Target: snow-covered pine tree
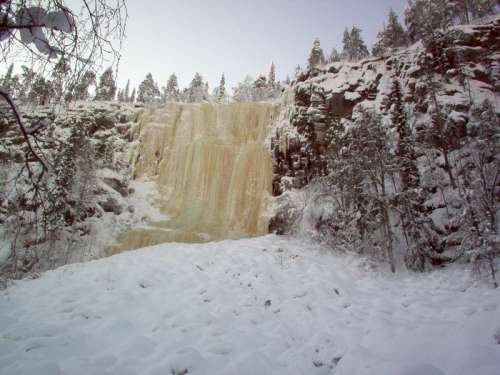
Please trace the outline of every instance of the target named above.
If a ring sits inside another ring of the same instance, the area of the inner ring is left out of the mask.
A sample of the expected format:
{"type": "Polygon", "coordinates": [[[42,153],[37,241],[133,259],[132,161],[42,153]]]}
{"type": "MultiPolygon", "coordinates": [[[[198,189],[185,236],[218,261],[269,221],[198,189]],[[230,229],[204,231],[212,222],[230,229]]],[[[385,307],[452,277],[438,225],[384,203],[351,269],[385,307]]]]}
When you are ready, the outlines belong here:
{"type": "Polygon", "coordinates": [[[139,86],[137,101],[145,103],[155,102],[154,101],[160,98],[160,92],[158,86],[154,80],[152,74],[149,72],[139,86]]]}
{"type": "Polygon", "coordinates": [[[112,67],[108,67],[100,77],[96,95],[96,100],[110,101],[114,99],[116,94],[117,89],[112,67]]]}
{"type": "Polygon", "coordinates": [[[254,80],[252,94],[253,101],[259,101],[267,99],[269,93],[268,92],[268,84],[266,78],[263,74],[259,74],[259,75],[255,81],[254,80]]]}
{"type": "Polygon", "coordinates": [[[44,105],[48,104],[50,99],[54,96],[54,91],[52,85],[42,76],[44,75],[38,74],[35,79],[31,86],[31,89],[28,95],[28,99],[30,103],[32,103],[40,105],[44,105]]]}
{"type": "Polygon", "coordinates": [[[270,98],[275,98],[279,96],[281,92],[281,86],[280,82],[276,80],[276,67],[274,63],[272,61],[269,69],[268,78],[267,84],[268,92],[267,96],[270,98]]]}
{"type": "Polygon", "coordinates": [[[254,79],[250,76],[246,76],[243,82],[238,83],[237,87],[233,87],[233,99],[238,102],[249,102],[253,100],[253,94],[252,96],[254,79]]]}
{"type": "Polygon", "coordinates": [[[328,59],[328,62],[331,63],[337,62],[341,61],[341,56],[337,50],[336,48],[333,48],[331,53],[328,59]]]}
{"type": "Polygon", "coordinates": [[[172,73],[168,79],[164,94],[166,102],[175,102],[179,101],[179,92],[178,81],[177,77],[175,73],[172,73]]]}
{"type": "Polygon", "coordinates": [[[197,72],[196,72],[189,86],[188,91],[188,96],[187,100],[191,103],[200,102],[206,99],[206,92],[205,94],[206,89],[205,85],[203,81],[203,77],[197,72]]]}
{"type": "Polygon", "coordinates": [[[19,99],[19,93],[21,88],[20,85],[20,78],[18,74],[14,74],[14,65],[12,62],[9,66],[4,76],[0,80],[0,87],[4,88],[6,92],[10,93],[11,97],[14,98],[19,99]]]}
{"type": "Polygon", "coordinates": [[[62,98],[65,90],[65,87],[64,87],[67,75],[71,72],[71,68],[68,62],[65,58],[61,58],[55,66],[53,70],[52,69],[52,74],[50,80],[50,84],[52,87],[52,94],[54,95],[54,99],[57,101],[62,98]]]}
{"type": "Polygon", "coordinates": [[[133,88],[130,98],[130,102],[133,103],[135,103],[136,99],[136,88],[133,88]]]}
{"type": "Polygon", "coordinates": [[[395,49],[406,46],[408,43],[408,36],[406,31],[399,21],[398,16],[395,11],[391,8],[388,15],[387,25],[385,31],[385,37],[386,45],[390,48],[395,49]]]}
{"type": "Polygon", "coordinates": [[[381,56],[385,54],[388,50],[394,50],[406,46],[408,43],[408,34],[400,23],[397,15],[395,11],[391,8],[388,15],[387,25],[383,24],[383,29],[377,35],[377,40],[372,50],[372,54],[375,56],[381,56]]]}
{"type": "Polygon", "coordinates": [[[453,24],[453,19],[456,14],[456,6],[448,0],[409,0],[405,13],[405,23],[407,28],[410,41],[415,42],[433,34],[437,29],[445,29],[453,24]]]}
{"type": "Polygon", "coordinates": [[[126,101],[124,99],[124,93],[123,89],[119,89],[117,94],[117,98],[118,102],[122,102],[126,101]]]}
{"type": "Polygon", "coordinates": [[[496,6],[500,3],[496,0],[449,0],[450,7],[452,7],[454,15],[460,18],[461,23],[470,23],[474,19],[484,17],[488,15],[496,13],[496,6]]]}
{"type": "Polygon", "coordinates": [[[343,48],[341,58],[342,56],[342,60],[350,61],[350,52],[352,47],[351,46],[351,37],[348,29],[347,27],[344,31],[343,35],[342,44],[343,48]]]}
{"type": "Polygon", "coordinates": [[[495,14],[500,6],[500,1],[496,0],[471,0],[472,5],[471,6],[471,10],[472,18],[477,18],[484,17],[488,15],[495,14]]]}
{"type": "Polygon", "coordinates": [[[72,202],[72,193],[75,186],[75,176],[77,169],[77,160],[79,156],[79,151],[84,142],[88,141],[83,126],[74,122],[68,139],[64,142],[60,142],[54,159],[55,161],[53,175],[55,179],[53,189],[48,193],[50,205],[44,218],[46,222],[47,229],[51,232],[58,229],[63,225],[71,225],[75,220],[75,216],[71,208],[74,202],[72,202]]]}
{"type": "Polygon", "coordinates": [[[277,84],[276,79],[276,75],[275,66],[274,62],[271,62],[269,69],[268,80],[268,85],[270,89],[273,89],[277,84]]]}
{"type": "Polygon", "coordinates": [[[468,147],[463,153],[460,160],[461,167],[459,181],[464,202],[463,212],[458,226],[463,232],[463,237],[461,247],[473,265],[475,271],[480,274],[484,272],[490,276],[494,286],[498,288],[497,271],[495,260],[500,254],[499,216],[500,204],[498,197],[500,196],[500,160],[498,156],[500,152],[500,129],[498,125],[498,116],[493,105],[488,101],[471,109],[470,134],[467,140],[468,147]]]}
{"type": "Polygon", "coordinates": [[[399,190],[393,200],[401,221],[401,227],[406,243],[405,263],[408,269],[421,272],[425,270],[426,262],[432,253],[431,247],[432,237],[432,221],[425,216],[423,204],[426,199],[425,192],[420,185],[420,176],[416,161],[417,157],[414,146],[414,141],[404,108],[400,82],[396,78],[393,82],[389,98],[392,105],[390,110],[391,124],[397,131],[396,162],[399,172],[399,190]]]}
{"type": "Polygon", "coordinates": [[[217,92],[217,101],[221,103],[226,101],[226,97],[225,80],[225,76],[223,72],[222,74],[217,92]]]}
{"type": "Polygon", "coordinates": [[[376,41],[373,46],[372,49],[372,55],[376,57],[380,57],[385,55],[386,54],[388,49],[386,35],[386,27],[384,23],[382,30],[377,33],[376,41]]]}
{"type": "Polygon", "coordinates": [[[393,251],[393,238],[392,227],[390,217],[390,194],[387,188],[387,180],[393,175],[397,168],[396,160],[390,149],[390,144],[387,133],[383,126],[381,117],[372,110],[367,110],[360,107],[352,132],[352,140],[357,144],[359,155],[359,165],[352,167],[359,168],[368,184],[364,188],[365,199],[368,199],[368,205],[374,210],[371,214],[373,217],[367,220],[375,220],[372,224],[379,230],[383,240],[385,257],[390,266],[391,271],[395,273],[395,263],[393,251]]]}
{"type": "Polygon", "coordinates": [[[89,90],[90,87],[96,83],[96,77],[95,73],[89,70],[85,72],[81,78],[77,83],[73,90],[70,90],[70,93],[68,95],[68,100],[86,100],[90,97],[89,90]]]}
{"type": "Polygon", "coordinates": [[[123,101],[128,102],[130,101],[130,79],[128,79],[123,93],[123,101]]]}
{"type": "Polygon", "coordinates": [[[294,74],[295,78],[298,78],[302,71],[302,69],[300,65],[297,65],[295,69],[294,74]]]}
{"type": "Polygon", "coordinates": [[[64,142],[60,142],[53,158],[53,188],[47,192],[48,203],[44,217],[45,223],[49,232],[54,232],[64,226],[70,226],[77,222],[82,221],[90,215],[95,214],[95,209],[89,207],[93,204],[87,201],[95,187],[95,171],[96,167],[94,150],[84,125],[78,121],[72,124],[69,137],[64,142]]]}
{"type": "Polygon", "coordinates": [[[202,101],[208,101],[210,100],[209,89],[209,83],[207,82],[204,83],[203,97],[202,101]]]}
{"type": "Polygon", "coordinates": [[[22,69],[20,81],[20,86],[18,94],[18,98],[22,101],[26,100],[28,99],[28,95],[35,80],[36,76],[36,74],[33,69],[23,65],[21,68],[22,69]]]}
{"type": "Polygon", "coordinates": [[[331,231],[331,236],[338,247],[386,259],[392,271],[395,270],[393,251],[393,236],[389,211],[392,197],[386,186],[387,182],[397,167],[395,157],[390,151],[388,136],[382,124],[381,118],[372,110],[359,107],[356,112],[354,120],[344,132],[339,123],[335,132],[331,137],[331,143],[328,148],[329,161],[328,168],[329,174],[324,180],[337,202],[336,213],[332,222],[328,223],[331,231]]]}
{"type": "Polygon", "coordinates": [[[12,92],[11,90],[13,75],[14,64],[12,63],[11,63],[8,68],[7,71],[0,81],[1,82],[0,86],[1,86],[8,92],[12,92]]]}
{"type": "Polygon", "coordinates": [[[311,71],[315,70],[326,62],[324,55],[323,49],[321,48],[321,44],[319,38],[315,38],[308,60],[308,66],[311,71]]]}
{"type": "Polygon", "coordinates": [[[362,30],[355,26],[353,26],[350,33],[350,48],[349,55],[351,61],[358,61],[365,58],[369,56],[369,52],[361,36],[362,30]]]}
{"type": "Polygon", "coordinates": [[[428,141],[430,146],[438,149],[442,153],[444,161],[444,168],[449,178],[449,181],[454,190],[456,187],[456,180],[453,173],[453,168],[450,156],[452,147],[453,137],[451,137],[450,120],[439,103],[437,97],[436,83],[431,80],[433,79],[429,76],[427,84],[430,92],[429,94],[432,105],[429,109],[431,118],[431,127],[429,131],[428,141]]]}
{"type": "Polygon", "coordinates": [[[392,105],[390,111],[391,125],[396,129],[398,136],[396,151],[396,156],[398,157],[399,171],[399,175],[401,183],[401,189],[404,191],[410,189],[417,188],[419,185],[419,175],[416,163],[416,154],[413,147],[413,141],[411,131],[409,126],[404,108],[401,86],[398,80],[394,80],[392,84],[389,100],[392,105]]]}
{"type": "Polygon", "coordinates": [[[346,29],[343,36],[343,50],[342,54],[344,59],[348,61],[358,61],[365,58],[369,56],[369,52],[361,36],[362,30],[354,25],[350,31],[346,29]]]}

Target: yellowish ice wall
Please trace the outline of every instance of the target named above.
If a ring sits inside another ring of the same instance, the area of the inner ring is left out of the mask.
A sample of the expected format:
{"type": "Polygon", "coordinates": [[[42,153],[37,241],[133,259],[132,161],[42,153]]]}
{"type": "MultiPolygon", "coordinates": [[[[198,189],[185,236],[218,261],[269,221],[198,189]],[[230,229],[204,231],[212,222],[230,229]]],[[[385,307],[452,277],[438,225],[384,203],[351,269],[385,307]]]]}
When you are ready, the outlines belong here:
{"type": "MultiPolygon", "coordinates": [[[[186,242],[198,242],[198,238],[209,239],[239,238],[266,234],[268,230],[268,220],[264,214],[271,193],[272,173],[272,163],[265,141],[272,123],[278,114],[279,106],[267,103],[199,104],[182,104],[178,103],[161,108],[146,110],[135,133],[135,146],[132,153],[133,179],[155,178],[161,198],[161,209],[171,218],[165,222],[151,224],[158,229],[170,229],[180,234],[171,240],[186,242]]],[[[141,229],[122,237],[122,241],[139,243],[143,246],[154,243],[164,242],[165,235],[155,236],[154,231],[145,232],[141,229]]]]}

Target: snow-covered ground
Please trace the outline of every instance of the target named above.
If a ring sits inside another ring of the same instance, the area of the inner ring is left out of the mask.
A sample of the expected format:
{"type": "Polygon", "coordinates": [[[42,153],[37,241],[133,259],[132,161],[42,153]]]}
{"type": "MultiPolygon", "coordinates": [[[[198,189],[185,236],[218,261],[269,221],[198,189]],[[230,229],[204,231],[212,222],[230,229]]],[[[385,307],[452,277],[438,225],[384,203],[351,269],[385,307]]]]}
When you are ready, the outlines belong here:
{"type": "Polygon", "coordinates": [[[473,280],[466,269],[459,266],[426,274],[400,273],[396,276],[373,270],[369,263],[358,258],[336,255],[306,241],[270,235],[252,239],[202,244],[164,244],[82,264],[73,264],[43,274],[39,279],[19,281],[0,294],[0,371],[1,375],[110,374],[232,374],[327,374],[414,375],[461,374],[492,375],[500,373],[500,292],[473,280]]]}

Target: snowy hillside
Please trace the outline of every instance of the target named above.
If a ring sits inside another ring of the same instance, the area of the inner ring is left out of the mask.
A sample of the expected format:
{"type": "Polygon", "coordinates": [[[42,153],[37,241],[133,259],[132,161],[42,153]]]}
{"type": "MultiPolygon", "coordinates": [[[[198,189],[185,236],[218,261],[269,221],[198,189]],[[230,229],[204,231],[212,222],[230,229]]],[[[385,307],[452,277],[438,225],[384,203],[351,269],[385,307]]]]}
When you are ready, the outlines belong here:
{"type": "Polygon", "coordinates": [[[195,245],[167,244],[126,253],[84,264],[75,264],[44,273],[39,279],[19,281],[0,294],[0,371],[3,375],[108,374],[258,374],[457,375],[462,374],[495,375],[500,367],[500,292],[475,283],[461,266],[425,274],[402,273],[397,277],[376,271],[370,264],[358,258],[334,255],[329,250],[298,240],[270,235],[262,238],[195,245]]]}

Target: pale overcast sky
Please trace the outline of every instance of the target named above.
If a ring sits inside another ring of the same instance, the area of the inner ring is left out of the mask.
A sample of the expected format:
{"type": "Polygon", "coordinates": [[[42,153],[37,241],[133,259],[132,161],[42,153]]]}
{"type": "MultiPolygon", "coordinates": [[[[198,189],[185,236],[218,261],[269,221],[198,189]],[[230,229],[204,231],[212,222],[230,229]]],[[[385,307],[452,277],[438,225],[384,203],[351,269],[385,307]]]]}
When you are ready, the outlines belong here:
{"type": "Polygon", "coordinates": [[[402,13],[408,0],[128,0],[127,4],[129,16],[126,39],[123,46],[119,75],[119,85],[123,87],[128,77],[136,87],[149,71],[162,87],[172,72],[177,74],[181,87],[188,85],[197,70],[209,82],[211,91],[218,82],[222,71],[226,76],[228,90],[248,74],[255,76],[261,72],[266,74],[271,60],[276,63],[278,79],[284,79],[288,73],[292,75],[296,64],[305,64],[315,36],[319,37],[327,56],[333,47],[341,50],[341,40],[344,28],[356,25],[362,28],[365,41],[370,48],[391,6],[399,15],[403,23],[402,13]]]}

